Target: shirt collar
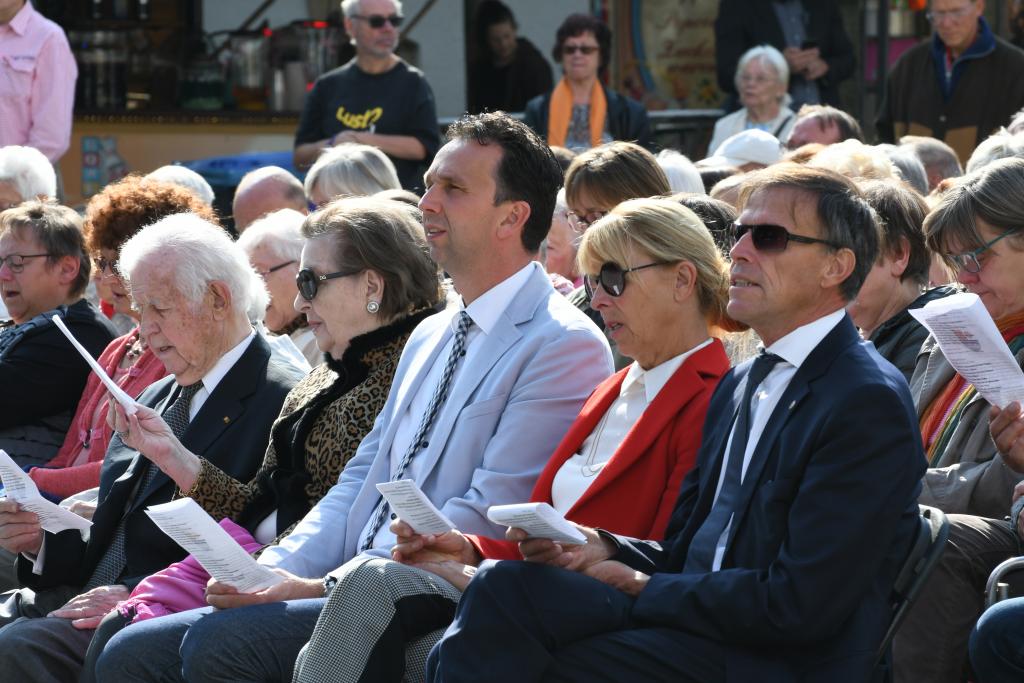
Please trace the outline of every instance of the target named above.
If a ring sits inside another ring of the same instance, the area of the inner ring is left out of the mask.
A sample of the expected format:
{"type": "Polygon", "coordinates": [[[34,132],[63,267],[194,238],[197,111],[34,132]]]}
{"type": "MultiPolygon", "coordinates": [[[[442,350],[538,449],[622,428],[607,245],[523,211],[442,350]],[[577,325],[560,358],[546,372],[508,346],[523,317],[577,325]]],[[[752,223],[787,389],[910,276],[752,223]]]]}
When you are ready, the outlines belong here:
{"type": "Polygon", "coordinates": [[[228,372],[243,354],[256,335],[255,329],[251,328],[249,333],[241,342],[221,356],[221,357],[213,367],[202,379],[204,387],[211,396],[216,387],[228,372]]]}
{"type": "Polygon", "coordinates": [[[34,9],[31,2],[27,1],[21,9],[11,20],[8,25],[13,31],[19,35],[24,35],[27,29],[27,25],[35,13],[34,9]]]}
{"type": "Polygon", "coordinates": [[[529,279],[537,265],[533,261],[523,268],[493,287],[473,301],[465,309],[475,323],[485,334],[489,334],[512,301],[529,279]]]}
{"type": "Polygon", "coordinates": [[[708,338],[703,342],[683,353],[674,357],[651,369],[645,371],[635,360],[630,366],[620,388],[620,397],[628,392],[638,381],[642,382],[645,392],[646,402],[650,404],[673,375],[690,356],[712,343],[712,339],[708,338]]]}
{"type": "Polygon", "coordinates": [[[807,357],[844,317],[846,313],[843,307],[836,311],[819,318],[794,330],[777,341],[766,349],[770,353],[775,354],[794,367],[799,368],[807,357]]]}

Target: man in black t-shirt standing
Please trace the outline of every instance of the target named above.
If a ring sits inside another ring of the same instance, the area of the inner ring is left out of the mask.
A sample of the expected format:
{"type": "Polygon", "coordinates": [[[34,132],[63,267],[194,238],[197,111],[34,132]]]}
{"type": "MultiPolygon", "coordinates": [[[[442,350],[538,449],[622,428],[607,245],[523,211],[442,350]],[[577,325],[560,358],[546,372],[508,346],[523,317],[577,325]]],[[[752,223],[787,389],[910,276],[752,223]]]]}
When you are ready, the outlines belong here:
{"type": "Polygon", "coordinates": [[[356,57],[348,63],[321,76],[308,95],[295,138],[294,163],[300,169],[308,168],[325,148],[344,142],[356,142],[377,147],[393,161],[402,186],[407,189],[419,189],[422,184],[422,174],[439,146],[439,133],[433,93],[422,72],[393,54],[399,38],[397,29],[402,20],[401,3],[394,0],[345,0],[341,3],[345,28],[356,49],[356,57]]]}

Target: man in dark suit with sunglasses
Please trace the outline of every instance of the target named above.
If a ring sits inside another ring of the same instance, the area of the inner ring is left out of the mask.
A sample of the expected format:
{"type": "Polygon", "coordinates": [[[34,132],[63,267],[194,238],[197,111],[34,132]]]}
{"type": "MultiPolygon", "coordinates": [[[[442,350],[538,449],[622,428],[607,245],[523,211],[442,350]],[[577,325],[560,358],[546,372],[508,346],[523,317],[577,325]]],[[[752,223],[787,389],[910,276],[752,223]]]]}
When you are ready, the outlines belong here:
{"type": "Polygon", "coordinates": [[[307,169],[325,148],[348,141],[377,147],[393,161],[401,184],[405,189],[418,190],[422,187],[422,175],[440,145],[440,138],[433,93],[422,72],[395,55],[402,20],[401,3],[396,0],[344,0],[341,4],[346,32],[355,47],[356,55],[350,62],[321,76],[307,96],[295,139],[294,162],[297,168],[307,169]]]}
{"type": "Polygon", "coordinates": [[[860,339],[845,310],[875,260],[879,234],[873,213],[852,182],[829,171],[794,166],[768,169],[753,175],[742,193],[743,211],[734,229],[729,314],[759,333],[767,349],[723,378],[711,402],[697,464],[684,482],[664,542],[639,541],[584,527],[585,545],[565,546],[510,530],[528,561],[483,565],[461,599],[455,622],[429,659],[428,681],[472,681],[486,661],[488,681],[772,681],[862,682],[871,679],[878,647],[891,617],[887,598],[917,526],[917,498],[925,463],[911,398],[903,376],[860,339]]]}

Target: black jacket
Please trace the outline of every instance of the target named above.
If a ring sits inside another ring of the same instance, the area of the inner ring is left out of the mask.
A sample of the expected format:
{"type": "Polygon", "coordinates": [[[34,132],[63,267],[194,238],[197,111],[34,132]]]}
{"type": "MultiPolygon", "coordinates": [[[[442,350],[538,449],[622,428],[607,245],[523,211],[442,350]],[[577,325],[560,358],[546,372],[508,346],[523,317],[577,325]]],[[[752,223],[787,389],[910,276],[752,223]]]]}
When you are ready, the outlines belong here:
{"type": "MultiPolygon", "coordinates": [[[[608,129],[613,139],[619,141],[634,141],[647,148],[651,147],[650,127],[646,110],[641,103],[603,87],[607,105],[608,129]]],[[[524,120],[537,134],[546,139],[548,132],[548,121],[551,92],[533,98],[527,103],[524,120]]]]}
{"type": "MultiPolygon", "coordinates": [[[[722,0],[715,23],[716,72],[719,88],[730,95],[736,95],[735,74],[741,56],[750,48],[766,43],[782,51],[787,47],[785,37],[770,0],[722,0]]],[[[817,42],[822,59],[830,66],[828,72],[817,81],[822,103],[840,107],[838,84],[854,74],[855,62],[854,49],[843,26],[842,17],[836,0],[804,0],[807,39],[817,42]]]]}
{"type": "MultiPolygon", "coordinates": [[[[119,582],[132,587],[148,575],[184,558],[186,553],[177,543],[158,529],[145,513],[146,506],[169,502],[178,490],[172,480],[161,472],[144,491],[132,494],[143,472],[144,456],[124,444],[115,433],[106,454],[101,475],[99,498],[88,540],[74,530],[45,534],[45,557],[42,575],[32,574],[32,562],[19,555],[17,569],[21,584],[36,590],[63,585],[85,585],[110,542],[122,516],[127,515],[125,542],[127,564],[119,582]]],[[[279,413],[285,397],[300,377],[295,369],[272,358],[268,344],[258,334],[216,387],[191,422],[182,439],[183,445],[238,479],[247,480],[254,475],[265,453],[272,424],[279,413]]],[[[163,414],[174,395],[175,379],[169,375],[146,389],[138,398],[139,402],[163,414]]]]}

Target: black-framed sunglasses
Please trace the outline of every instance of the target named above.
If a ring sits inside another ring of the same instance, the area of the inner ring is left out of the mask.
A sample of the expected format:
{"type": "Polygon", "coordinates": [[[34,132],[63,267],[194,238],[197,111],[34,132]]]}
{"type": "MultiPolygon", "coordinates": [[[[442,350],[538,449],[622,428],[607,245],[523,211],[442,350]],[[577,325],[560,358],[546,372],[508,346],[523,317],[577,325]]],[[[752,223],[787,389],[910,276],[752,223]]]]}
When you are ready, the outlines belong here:
{"type": "Polygon", "coordinates": [[[625,269],[612,262],[603,264],[598,275],[584,275],[584,287],[588,298],[593,299],[598,283],[610,297],[619,297],[624,293],[626,285],[626,274],[656,266],[665,265],[665,262],[656,262],[625,269]]]}
{"type": "Polygon", "coordinates": [[[296,282],[300,295],[307,301],[312,301],[317,295],[319,288],[319,283],[327,280],[349,276],[362,272],[363,269],[348,270],[335,272],[322,275],[318,275],[309,268],[303,268],[296,274],[296,282]]]}
{"type": "Polygon", "coordinates": [[[756,224],[752,225],[735,222],[732,226],[732,239],[734,246],[749,231],[753,245],[756,250],[764,252],[780,252],[785,250],[790,242],[805,244],[823,244],[835,249],[841,249],[840,245],[828,240],[808,237],[791,233],[783,226],[768,224],[756,224]]]}
{"type": "Polygon", "coordinates": [[[588,56],[594,54],[600,49],[599,46],[583,45],[563,45],[562,51],[563,55],[569,56],[578,52],[588,56]]]}
{"type": "Polygon", "coordinates": [[[375,14],[373,15],[353,15],[348,18],[366,21],[369,26],[374,29],[379,29],[384,27],[385,23],[390,23],[395,28],[399,28],[402,24],[404,20],[403,16],[395,14],[386,16],[375,14]]]}

